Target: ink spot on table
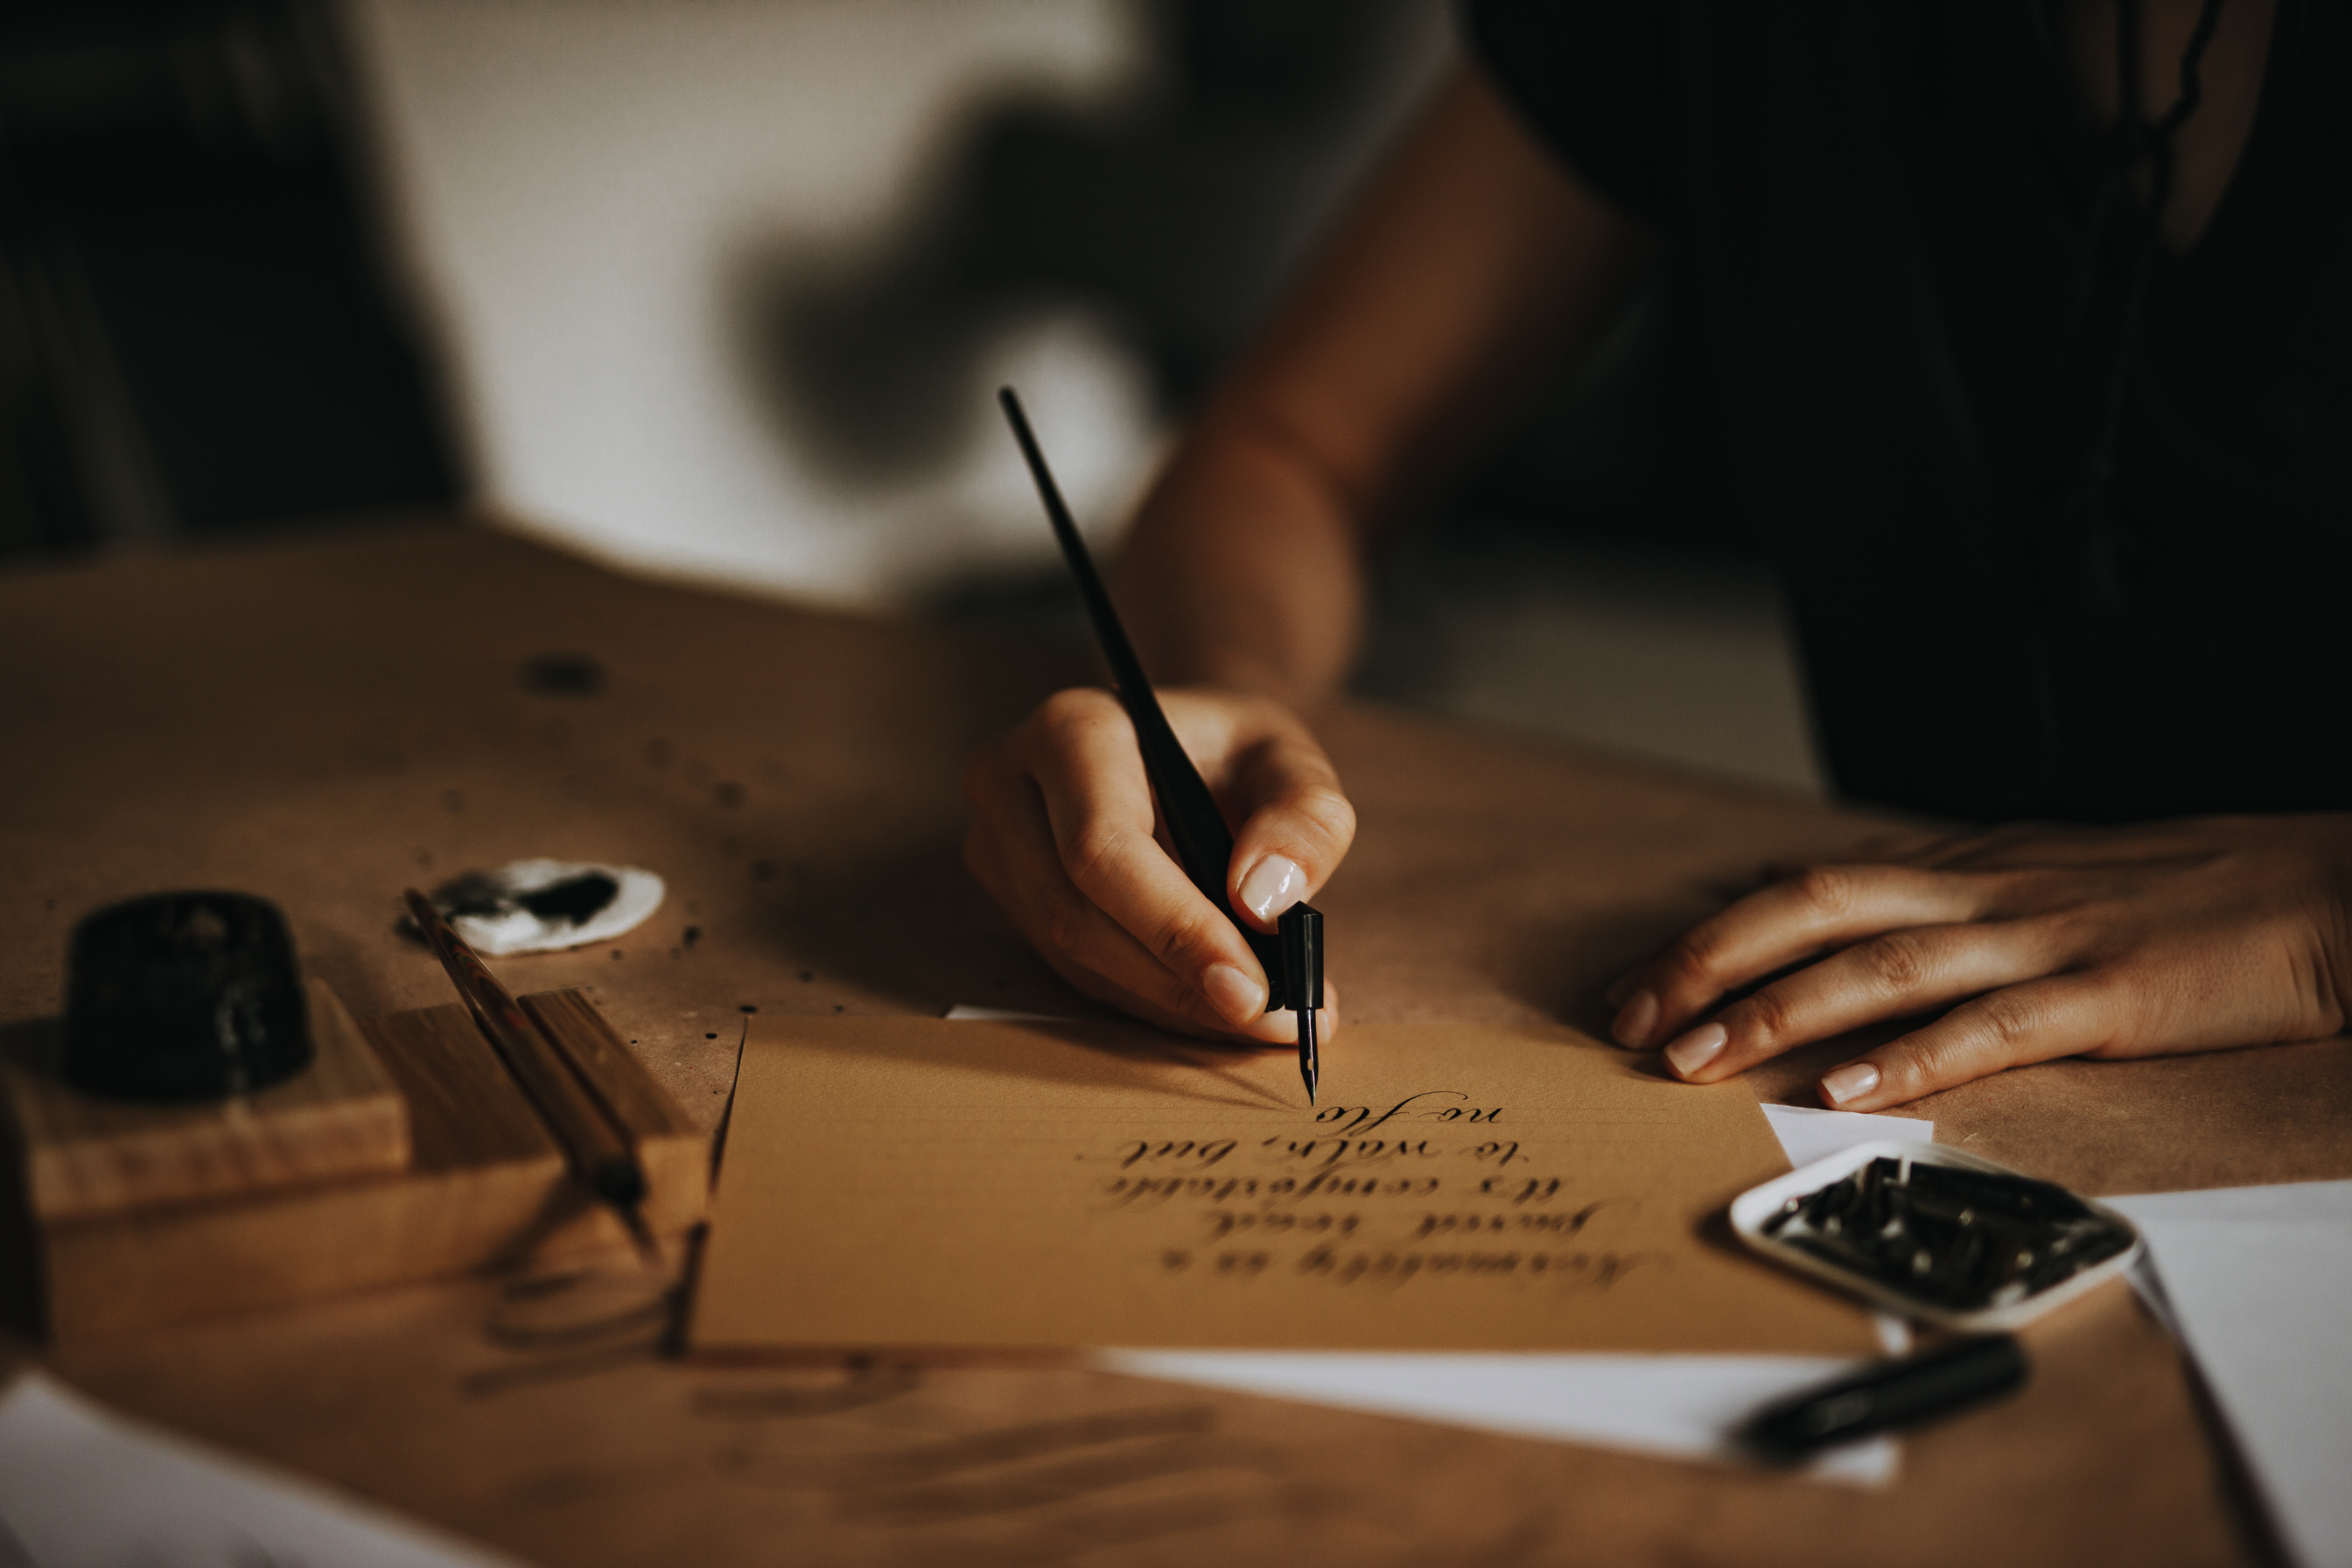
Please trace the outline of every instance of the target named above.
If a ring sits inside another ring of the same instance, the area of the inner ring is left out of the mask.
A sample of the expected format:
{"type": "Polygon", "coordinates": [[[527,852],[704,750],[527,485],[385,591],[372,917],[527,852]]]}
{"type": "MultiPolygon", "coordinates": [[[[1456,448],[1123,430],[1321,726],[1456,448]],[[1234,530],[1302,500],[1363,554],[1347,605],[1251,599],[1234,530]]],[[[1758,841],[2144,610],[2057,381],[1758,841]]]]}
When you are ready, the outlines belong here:
{"type": "Polygon", "coordinates": [[[580,653],[551,652],[527,658],[522,667],[522,682],[525,689],[536,695],[563,697],[593,697],[602,691],[607,677],[603,667],[594,658],[580,653]]]}
{"type": "Polygon", "coordinates": [[[697,925],[689,925],[684,930],[683,940],[685,946],[690,949],[700,940],[702,934],[701,928],[697,925]]]}
{"type": "Polygon", "coordinates": [[[707,1040],[717,1040],[718,1035],[714,1032],[707,1033],[705,1037],[707,1040]]]}
{"type": "Polygon", "coordinates": [[[739,1005],[739,1010],[742,1013],[748,1015],[756,1014],[758,1010],[757,1005],[746,1004],[739,1005]]]}
{"type": "Polygon", "coordinates": [[[714,791],[716,802],[721,808],[737,808],[743,804],[745,794],[743,787],[739,784],[722,781],[714,791]]]}
{"type": "Polygon", "coordinates": [[[813,981],[814,977],[813,972],[803,971],[799,973],[800,982],[808,983],[813,981]]]}

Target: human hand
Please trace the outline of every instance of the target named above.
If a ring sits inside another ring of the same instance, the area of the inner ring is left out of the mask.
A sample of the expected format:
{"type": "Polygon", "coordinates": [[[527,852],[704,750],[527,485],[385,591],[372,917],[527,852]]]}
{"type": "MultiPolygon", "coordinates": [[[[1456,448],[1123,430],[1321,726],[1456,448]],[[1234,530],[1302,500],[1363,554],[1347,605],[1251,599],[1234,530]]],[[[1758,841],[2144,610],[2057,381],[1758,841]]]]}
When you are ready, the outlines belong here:
{"type": "Polygon", "coordinates": [[[2127,1058],[2326,1037],[2343,1029],[2352,985],[2352,816],[2200,818],[2117,830],[2024,826],[1945,837],[1873,842],[1837,862],[1792,868],[1688,932],[1664,954],[1612,988],[1616,1039],[1631,1048],[1664,1046],[1669,1067],[1687,1082],[1715,1082],[1796,1047],[1873,1023],[1950,1008],[1940,1016],[1822,1075],[1823,1104],[1852,1111],[1884,1109],[2011,1067],[2063,1057],[2127,1058]],[[1724,1005],[1727,995],[1779,973],[1753,994],[1724,1005]]]}
{"type": "MultiPolygon", "coordinates": [[[[962,780],[974,814],[964,844],[964,862],[1024,936],[1058,973],[1084,994],[1166,1027],[1250,1044],[1287,1045],[1297,1037],[1293,1015],[1265,1013],[1268,979],[1238,929],[1194,887],[1163,840],[1132,723],[1114,695],[1090,688],[1057,692],[1018,727],[979,752],[962,780]]],[[[1266,698],[1181,687],[1159,692],[1169,721],[1237,832],[1225,889],[1232,905],[1257,931],[1272,931],[1280,914],[1320,888],[1345,855],[1354,836],[1355,816],[1324,752],[1297,717],[1266,698]]],[[[1326,1040],[1336,1026],[1337,993],[1328,979],[1318,1027],[1326,1040]]]]}

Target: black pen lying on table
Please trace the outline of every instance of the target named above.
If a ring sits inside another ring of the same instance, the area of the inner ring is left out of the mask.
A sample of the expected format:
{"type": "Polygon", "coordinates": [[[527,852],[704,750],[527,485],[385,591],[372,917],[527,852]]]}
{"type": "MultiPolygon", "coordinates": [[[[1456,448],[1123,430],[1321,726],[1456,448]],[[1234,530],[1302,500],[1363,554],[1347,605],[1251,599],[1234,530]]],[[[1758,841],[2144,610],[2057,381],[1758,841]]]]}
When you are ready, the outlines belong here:
{"type": "Polygon", "coordinates": [[[1057,540],[1079,588],[1120,700],[1135,727],[1145,768],[1177,856],[1192,883],[1239,929],[1269,979],[1268,1012],[1286,1007],[1296,1012],[1300,1070],[1311,1106],[1316,1100],[1320,1067],[1316,1012],[1323,1004],[1322,918],[1303,901],[1281,915],[1276,934],[1260,933],[1244,923],[1232,909],[1226,884],[1234,840],[1211,792],[1175,736],[1104,588],[1012,388],[1004,387],[997,395],[1034,479],[1057,540]]]}
{"type": "Polygon", "coordinates": [[[1913,1357],[1879,1363],[1769,1405],[1750,1418],[1739,1434],[1743,1445],[1763,1457],[1784,1462],[1799,1460],[1824,1447],[1889,1431],[1919,1426],[2015,1389],[2026,1380],[2029,1366],[2018,1342],[2010,1333],[1963,1338],[1913,1357]]]}

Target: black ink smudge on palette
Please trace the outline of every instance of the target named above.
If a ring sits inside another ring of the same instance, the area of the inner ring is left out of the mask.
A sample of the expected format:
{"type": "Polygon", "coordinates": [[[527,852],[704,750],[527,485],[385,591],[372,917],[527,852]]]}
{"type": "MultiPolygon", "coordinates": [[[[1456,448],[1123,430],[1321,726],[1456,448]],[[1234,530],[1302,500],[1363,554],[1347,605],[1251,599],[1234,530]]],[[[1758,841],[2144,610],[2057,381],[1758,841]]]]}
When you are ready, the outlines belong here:
{"type": "Polygon", "coordinates": [[[516,897],[515,901],[541,921],[560,920],[574,925],[584,924],[611,903],[620,889],[616,879],[602,872],[588,872],[516,897]]]}
{"type": "MultiPolygon", "coordinates": [[[[509,893],[486,875],[471,872],[455,879],[436,889],[432,899],[436,908],[452,919],[465,916],[496,918],[519,907],[542,921],[583,926],[611,904],[619,891],[618,880],[601,871],[588,871],[526,893],[509,893]]],[[[413,921],[405,921],[403,928],[413,930],[413,921]]]]}

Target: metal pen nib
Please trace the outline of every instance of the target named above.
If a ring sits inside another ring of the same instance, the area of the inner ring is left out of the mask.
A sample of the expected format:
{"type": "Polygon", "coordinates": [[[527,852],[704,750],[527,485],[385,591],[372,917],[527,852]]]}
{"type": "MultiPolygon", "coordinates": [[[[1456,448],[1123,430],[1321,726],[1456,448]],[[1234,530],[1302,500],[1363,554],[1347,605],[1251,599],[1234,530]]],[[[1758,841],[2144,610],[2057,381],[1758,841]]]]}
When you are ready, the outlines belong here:
{"type": "Polygon", "coordinates": [[[1321,914],[1310,906],[1300,902],[1283,914],[1276,924],[1281,959],[1278,993],[1269,1000],[1275,1006],[1287,1006],[1296,1013],[1300,1071],[1312,1107],[1316,1103],[1319,1071],[1319,1055],[1316,1013],[1324,1004],[1321,914]]]}
{"type": "Polygon", "coordinates": [[[1297,1010],[1299,1067],[1311,1108],[1316,1105],[1319,1069],[1318,1033],[1313,1006],[1302,1006],[1297,1010]]]}

